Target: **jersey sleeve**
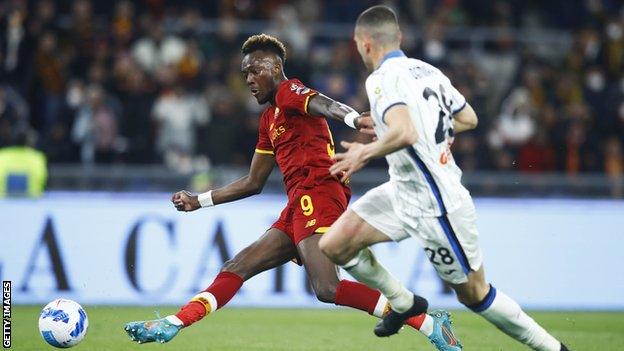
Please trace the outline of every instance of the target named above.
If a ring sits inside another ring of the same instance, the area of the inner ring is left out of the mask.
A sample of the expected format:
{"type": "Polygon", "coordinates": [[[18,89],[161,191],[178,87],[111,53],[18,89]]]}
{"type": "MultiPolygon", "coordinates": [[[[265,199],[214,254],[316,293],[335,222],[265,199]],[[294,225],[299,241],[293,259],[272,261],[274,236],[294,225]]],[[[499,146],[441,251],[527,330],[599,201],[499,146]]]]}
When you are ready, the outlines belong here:
{"type": "Polygon", "coordinates": [[[385,113],[392,107],[398,105],[407,105],[407,98],[402,92],[404,88],[403,79],[398,72],[391,71],[389,72],[385,72],[379,81],[377,86],[371,87],[374,89],[373,93],[376,98],[376,112],[381,119],[385,124],[385,113]]]}
{"type": "Polygon", "coordinates": [[[445,88],[448,93],[448,97],[450,100],[450,108],[453,115],[461,111],[465,107],[467,102],[464,96],[453,86],[448,77],[444,76],[444,82],[445,88]]]}
{"type": "Polygon", "coordinates": [[[265,121],[264,114],[259,123],[258,135],[258,139],[255,150],[256,153],[274,155],[273,145],[272,144],[269,135],[268,127],[265,121]]]}
{"type": "Polygon", "coordinates": [[[276,98],[275,98],[277,107],[292,114],[301,114],[308,115],[308,107],[309,99],[318,93],[317,91],[307,87],[298,81],[291,81],[286,84],[282,84],[279,88],[276,94],[276,98]]]}

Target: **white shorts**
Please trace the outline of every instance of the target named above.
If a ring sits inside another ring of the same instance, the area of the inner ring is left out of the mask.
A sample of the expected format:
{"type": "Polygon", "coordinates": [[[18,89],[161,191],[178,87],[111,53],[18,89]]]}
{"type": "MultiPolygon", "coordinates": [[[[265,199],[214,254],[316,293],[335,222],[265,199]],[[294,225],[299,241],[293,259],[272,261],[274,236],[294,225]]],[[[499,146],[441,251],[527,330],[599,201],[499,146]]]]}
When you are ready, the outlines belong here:
{"type": "Polygon", "coordinates": [[[474,205],[470,197],[466,198],[458,209],[441,217],[409,217],[397,210],[392,199],[393,190],[392,183],[388,182],[370,190],[363,196],[353,203],[351,209],[370,225],[387,235],[391,239],[398,242],[410,236],[416,238],[427,253],[428,258],[442,279],[453,284],[466,283],[468,272],[478,270],[482,263],[482,254],[478,242],[478,232],[476,226],[476,213],[474,205]]]}

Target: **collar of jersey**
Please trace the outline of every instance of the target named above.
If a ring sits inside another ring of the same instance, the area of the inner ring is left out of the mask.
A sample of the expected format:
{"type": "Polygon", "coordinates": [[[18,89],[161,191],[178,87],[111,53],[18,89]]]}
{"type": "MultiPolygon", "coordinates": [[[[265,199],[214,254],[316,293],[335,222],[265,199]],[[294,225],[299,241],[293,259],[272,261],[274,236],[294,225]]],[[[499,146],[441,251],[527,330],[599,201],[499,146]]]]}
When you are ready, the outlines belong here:
{"type": "Polygon", "coordinates": [[[395,50],[387,53],[383,58],[378,67],[378,68],[387,60],[393,58],[400,57],[404,57],[406,56],[404,52],[403,51],[399,49],[400,50],[395,50]]]}

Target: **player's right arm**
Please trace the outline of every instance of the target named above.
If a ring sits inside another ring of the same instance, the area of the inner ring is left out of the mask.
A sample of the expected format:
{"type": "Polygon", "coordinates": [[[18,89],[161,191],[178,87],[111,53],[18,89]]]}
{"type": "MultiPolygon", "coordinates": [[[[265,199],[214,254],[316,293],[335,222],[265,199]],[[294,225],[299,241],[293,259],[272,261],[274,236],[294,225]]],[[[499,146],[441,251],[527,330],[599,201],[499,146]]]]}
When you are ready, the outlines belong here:
{"type": "MultiPolygon", "coordinates": [[[[467,102],[464,96],[452,84],[448,78],[445,75],[439,88],[444,87],[448,94],[450,106],[448,106],[452,115],[453,132],[456,134],[476,128],[478,121],[476,113],[473,109],[467,102]]],[[[440,94],[444,94],[441,90],[440,94]]]]}
{"type": "MultiPolygon", "coordinates": [[[[209,196],[211,196],[213,205],[234,201],[257,194],[261,192],[274,166],[274,155],[256,152],[253,156],[249,172],[247,175],[220,188],[215,189],[210,192],[209,196]]],[[[171,200],[178,211],[193,211],[202,207],[198,195],[194,195],[184,190],[174,193],[171,200]]]]}
{"type": "Polygon", "coordinates": [[[453,129],[454,133],[459,133],[465,131],[474,129],[478,124],[478,118],[476,113],[470,105],[466,103],[466,105],[458,112],[453,115],[453,129]]]}

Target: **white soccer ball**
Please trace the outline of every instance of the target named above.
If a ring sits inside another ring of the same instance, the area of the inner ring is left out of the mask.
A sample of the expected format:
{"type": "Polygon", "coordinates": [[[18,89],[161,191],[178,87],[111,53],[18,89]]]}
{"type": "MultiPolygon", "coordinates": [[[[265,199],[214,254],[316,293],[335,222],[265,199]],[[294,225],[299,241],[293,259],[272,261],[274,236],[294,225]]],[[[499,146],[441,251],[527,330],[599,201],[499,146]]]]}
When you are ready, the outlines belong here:
{"type": "Polygon", "coordinates": [[[39,319],[39,330],[44,340],[49,344],[58,348],[68,348],[76,345],[82,341],[86,334],[88,326],[88,318],[86,313],[82,307],[77,303],[71,300],[59,298],[46,305],[41,312],[39,319]]]}

